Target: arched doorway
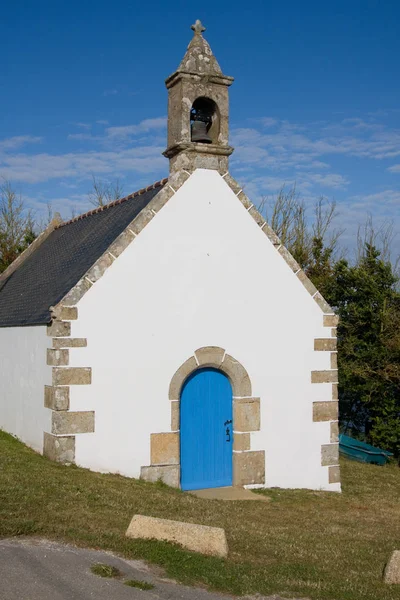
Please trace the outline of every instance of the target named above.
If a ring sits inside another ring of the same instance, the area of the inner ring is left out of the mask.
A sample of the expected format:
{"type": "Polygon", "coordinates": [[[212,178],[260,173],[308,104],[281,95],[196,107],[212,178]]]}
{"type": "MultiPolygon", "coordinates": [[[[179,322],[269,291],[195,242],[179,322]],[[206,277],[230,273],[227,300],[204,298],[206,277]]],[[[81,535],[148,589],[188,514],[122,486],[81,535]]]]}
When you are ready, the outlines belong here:
{"type": "MultiPolygon", "coordinates": [[[[211,481],[206,480],[198,481],[197,490],[202,487],[235,485],[236,486],[265,484],[265,450],[253,449],[251,433],[260,430],[261,417],[260,412],[260,398],[252,397],[252,385],[248,374],[243,365],[221,347],[213,346],[200,347],[177,369],[170,382],[168,394],[171,410],[171,424],[169,430],[150,434],[150,465],[141,467],[141,478],[147,481],[156,482],[160,479],[172,487],[190,489],[196,489],[185,475],[181,476],[182,463],[185,471],[193,463],[194,444],[185,445],[192,440],[197,440],[196,444],[205,446],[205,439],[199,422],[190,401],[191,389],[188,387],[189,402],[185,402],[185,385],[190,386],[192,379],[202,372],[208,373],[215,372],[220,376],[220,382],[224,381],[225,390],[229,390],[229,404],[227,400],[228,393],[224,394],[228,413],[218,416],[211,412],[213,422],[220,424],[222,419],[226,444],[225,449],[230,446],[230,459],[228,464],[233,472],[230,477],[222,475],[221,479],[213,476],[211,481]],[[188,410],[182,421],[181,414],[183,402],[188,410]],[[234,423],[229,423],[232,419],[232,411],[234,423]],[[182,460],[182,449],[185,456],[182,460]]],[[[225,402],[220,402],[219,406],[225,406],[225,402]]],[[[216,464],[221,468],[221,462],[216,464]]],[[[208,391],[208,397],[212,397],[208,391]]]]}
{"type": "Polygon", "coordinates": [[[208,366],[197,370],[189,376],[182,388],[180,402],[180,446],[181,468],[181,489],[188,490],[228,486],[232,486],[232,460],[233,440],[232,407],[233,401],[231,384],[227,376],[220,370],[208,366]]]}

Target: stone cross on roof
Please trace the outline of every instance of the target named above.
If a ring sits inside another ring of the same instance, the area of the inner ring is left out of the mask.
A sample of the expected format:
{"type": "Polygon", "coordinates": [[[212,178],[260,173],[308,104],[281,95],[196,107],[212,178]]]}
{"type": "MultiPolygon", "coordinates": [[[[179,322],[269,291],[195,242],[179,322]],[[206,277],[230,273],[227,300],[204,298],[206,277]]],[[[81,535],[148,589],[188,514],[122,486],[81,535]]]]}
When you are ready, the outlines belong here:
{"type": "Polygon", "coordinates": [[[202,24],[200,20],[198,18],[195,22],[195,24],[191,25],[191,29],[194,31],[195,35],[201,35],[206,29],[202,24]]]}
{"type": "MultiPolygon", "coordinates": [[[[167,87],[171,78],[176,77],[177,73],[193,74],[194,75],[204,75],[216,77],[220,77],[224,79],[223,85],[229,85],[234,79],[223,75],[220,67],[207,41],[203,36],[203,33],[206,29],[198,18],[191,27],[194,33],[186,52],[178,68],[167,80],[167,87]],[[229,78],[230,82],[226,83],[229,78]]],[[[194,80],[198,83],[198,79],[194,80]]]]}

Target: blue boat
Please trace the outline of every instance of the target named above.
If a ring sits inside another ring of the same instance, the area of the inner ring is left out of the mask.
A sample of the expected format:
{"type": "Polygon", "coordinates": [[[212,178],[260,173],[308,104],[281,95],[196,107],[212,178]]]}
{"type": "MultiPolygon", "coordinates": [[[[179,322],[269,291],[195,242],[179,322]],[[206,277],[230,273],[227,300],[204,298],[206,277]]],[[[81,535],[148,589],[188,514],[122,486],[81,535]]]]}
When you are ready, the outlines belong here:
{"type": "Polygon", "coordinates": [[[352,437],[341,434],[339,437],[339,449],[342,454],[351,459],[372,464],[383,465],[388,461],[389,457],[393,456],[393,453],[381,449],[360,441],[352,437]]]}

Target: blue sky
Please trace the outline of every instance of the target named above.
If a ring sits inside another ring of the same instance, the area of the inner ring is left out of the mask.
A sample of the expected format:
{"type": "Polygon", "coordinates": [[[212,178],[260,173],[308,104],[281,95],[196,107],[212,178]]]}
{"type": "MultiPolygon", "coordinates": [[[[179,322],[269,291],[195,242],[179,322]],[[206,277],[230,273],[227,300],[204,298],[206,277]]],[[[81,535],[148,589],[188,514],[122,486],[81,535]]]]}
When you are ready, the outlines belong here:
{"type": "Polygon", "coordinates": [[[0,25],[0,176],[10,179],[39,217],[48,202],[65,217],[87,210],[92,175],[104,180],[119,179],[126,194],[168,175],[168,161],[160,155],[166,145],[167,92],[163,80],[176,69],[192,36],[190,25],[199,17],[207,28],[205,35],[225,74],[236,77],[231,90],[231,142],[236,149],[231,159],[231,171],[256,204],[262,196],[272,197],[283,184],[293,184],[310,207],[319,195],[338,201],[339,224],[347,228],[342,241],[351,248],[357,226],[370,212],[378,224],[393,218],[397,232],[396,253],[400,250],[400,122],[399,34],[400,4],[397,0],[336,0],[330,3],[311,0],[271,2],[206,1],[200,3],[155,1],[146,3],[118,0],[112,2],[17,0],[3,4],[0,25]]]}

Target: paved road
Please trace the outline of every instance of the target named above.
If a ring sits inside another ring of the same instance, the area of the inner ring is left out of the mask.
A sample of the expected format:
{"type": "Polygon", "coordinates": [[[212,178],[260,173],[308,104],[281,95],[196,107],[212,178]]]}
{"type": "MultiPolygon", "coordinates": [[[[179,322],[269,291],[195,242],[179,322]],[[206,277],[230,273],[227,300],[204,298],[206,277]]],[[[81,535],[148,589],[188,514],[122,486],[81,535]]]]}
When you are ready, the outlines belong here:
{"type": "MultiPolygon", "coordinates": [[[[0,541],[0,600],[7,600],[145,600],[180,600],[229,600],[234,598],[211,593],[201,589],[184,587],[157,575],[157,569],[153,569],[140,561],[129,561],[106,552],[83,549],[48,541],[28,538],[13,538],[0,541]],[[91,573],[90,568],[93,563],[103,563],[117,567],[124,575],[124,579],[134,579],[151,583],[155,586],[151,591],[144,591],[126,586],[122,581],[102,578],[91,573]]],[[[262,598],[258,595],[256,600],[282,600],[277,597],[262,598]]]]}

